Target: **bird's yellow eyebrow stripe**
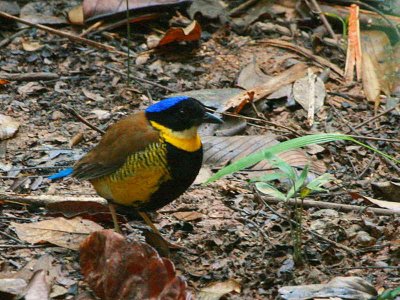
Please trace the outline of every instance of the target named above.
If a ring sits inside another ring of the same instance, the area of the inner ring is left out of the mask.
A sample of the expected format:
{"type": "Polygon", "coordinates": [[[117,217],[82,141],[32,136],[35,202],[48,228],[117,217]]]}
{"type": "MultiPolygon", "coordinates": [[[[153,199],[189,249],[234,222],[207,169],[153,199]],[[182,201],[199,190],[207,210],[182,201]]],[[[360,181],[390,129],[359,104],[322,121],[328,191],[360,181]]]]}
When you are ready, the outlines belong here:
{"type": "Polygon", "coordinates": [[[197,132],[197,127],[193,127],[189,129],[182,131],[174,131],[154,121],[150,121],[151,125],[155,128],[160,131],[161,136],[165,141],[178,148],[188,152],[195,152],[201,148],[201,141],[200,137],[197,132]]]}

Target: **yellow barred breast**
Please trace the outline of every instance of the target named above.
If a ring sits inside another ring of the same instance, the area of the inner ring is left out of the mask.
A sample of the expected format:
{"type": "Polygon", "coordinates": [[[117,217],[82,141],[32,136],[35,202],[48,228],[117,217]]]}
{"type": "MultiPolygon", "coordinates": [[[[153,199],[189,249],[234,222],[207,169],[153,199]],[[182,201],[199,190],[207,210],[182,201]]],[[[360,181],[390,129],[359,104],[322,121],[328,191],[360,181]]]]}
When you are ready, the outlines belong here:
{"type": "Polygon", "coordinates": [[[148,201],[153,193],[156,192],[161,183],[171,179],[167,164],[167,155],[166,144],[161,141],[160,142],[151,144],[143,151],[135,153],[129,156],[121,168],[109,175],[98,178],[90,181],[99,195],[116,203],[128,206],[138,206],[140,203],[148,201]]]}

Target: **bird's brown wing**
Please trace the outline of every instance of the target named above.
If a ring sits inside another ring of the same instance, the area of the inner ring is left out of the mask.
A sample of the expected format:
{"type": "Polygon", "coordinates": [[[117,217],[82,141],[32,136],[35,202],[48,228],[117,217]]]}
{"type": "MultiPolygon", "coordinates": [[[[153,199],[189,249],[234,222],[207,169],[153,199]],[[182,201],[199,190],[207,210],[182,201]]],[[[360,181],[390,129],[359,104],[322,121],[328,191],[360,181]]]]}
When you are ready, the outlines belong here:
{"type": "Polygon", "coordinates": [[[124,163],[128,156],[136,152],[142,151],[150,144],[159,141],[159,132],[151,126],[145,116],[144,112],[141,112],[127,117],[119,121],[110,127],[104,135],[98,145],[89,152],[74,165],[74,169],[73,176],[79,179],[86,180],[92,180],[112,173],[119,169],[124,163]]]}

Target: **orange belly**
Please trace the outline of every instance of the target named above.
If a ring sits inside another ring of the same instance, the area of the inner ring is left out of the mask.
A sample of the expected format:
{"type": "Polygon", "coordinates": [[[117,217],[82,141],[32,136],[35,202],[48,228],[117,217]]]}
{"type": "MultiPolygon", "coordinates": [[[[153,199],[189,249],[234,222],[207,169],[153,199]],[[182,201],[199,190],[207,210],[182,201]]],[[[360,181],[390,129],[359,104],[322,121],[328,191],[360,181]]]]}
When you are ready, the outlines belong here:
{"type": "Polygon", "coordinates": [[[128,176],[117,180],[111,176],[106,176],[90,181],[99,195],[118,204],[128,206],[140,206],[141,203],[149,201],[152,194],[157,191],[160,184],[171,178],[168,171],[163,166],[152,166],[141,170],[137,170],[132,176],[128,176]]]}

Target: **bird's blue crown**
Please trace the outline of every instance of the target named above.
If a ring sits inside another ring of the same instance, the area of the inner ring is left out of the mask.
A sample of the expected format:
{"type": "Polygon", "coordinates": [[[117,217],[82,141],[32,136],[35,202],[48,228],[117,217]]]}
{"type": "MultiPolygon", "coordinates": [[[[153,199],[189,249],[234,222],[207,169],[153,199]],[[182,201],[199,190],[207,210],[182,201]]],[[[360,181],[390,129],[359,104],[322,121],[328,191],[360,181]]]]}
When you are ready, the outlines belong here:
{"type": "Polygon", "coordinates": [[[151,113],[155,113],[164,111],[174,106],[180,102],[188,99],[190,97],[186,96],[177,96],[173,97],[167,98],[156,103],[148,107],[145,111],[151,113]]]}

